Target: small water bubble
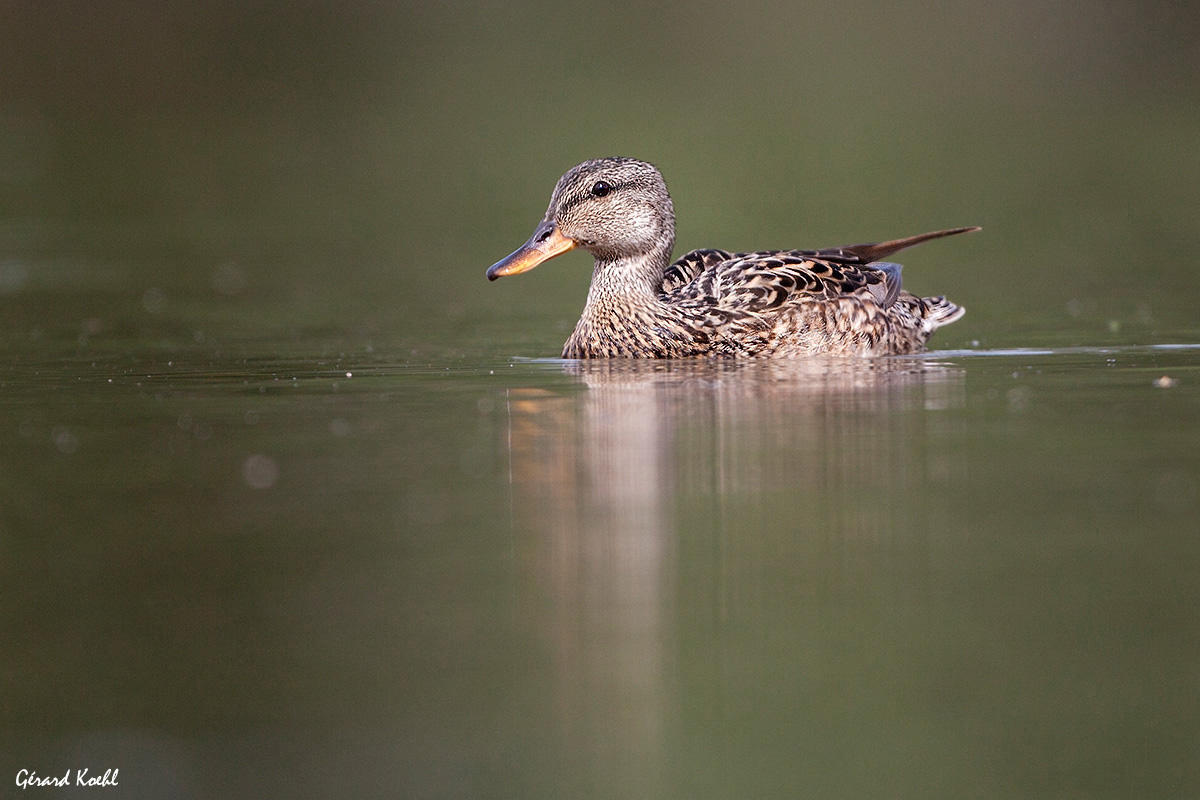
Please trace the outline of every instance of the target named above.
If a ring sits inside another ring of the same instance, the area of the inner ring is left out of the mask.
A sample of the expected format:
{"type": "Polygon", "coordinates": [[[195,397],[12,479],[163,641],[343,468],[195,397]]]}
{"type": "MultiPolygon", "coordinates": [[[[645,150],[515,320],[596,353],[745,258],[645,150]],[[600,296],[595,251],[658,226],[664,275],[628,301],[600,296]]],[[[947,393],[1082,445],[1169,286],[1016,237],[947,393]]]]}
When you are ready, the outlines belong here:
{"type": "Polygon", "coordinates": [[[143,308],[150,313],[157,314],[163,311],[166,303],[166,296],[163,290],[156,287],[148,288],[143,294],[142,299],[143,308]]]}
{"type": "Polygon", "coordinates": [[[1121,327],[1121,321],[1114,319],[1109,321],[1107,326],[1110,333],[1116,333],[1120,331],[1121,327]]]}
{"type": "Polygon", "coordinates": [[[0,262],[0,294],[12,294],[24,287],[28,280],[29,272],[27,265],[16,262],[0,262]]]}
{"type": "Polygon", "coordinates": [[[78,449],[79,443],[78,439],[66,426],[56,426],[51,433],[51,437],[57,450],[61,453],[66,454],[74,453],[78,449]]]}
{"type": "Polygon", "coordinates": [[[222,294],[229,295],[235,295],[240,293],[245,289],[246,283],[245,275],[237,263],[230,261],[217,265],[212,274],[212,283],[215,289],[222,294]]]}
{"type": "Polygon", "coordinates": [[[1067,314],[1072,317],[1079,317],[1083,309],[1081,301],[1078,299],[1074,298],[1067,301],[1065,308],[1067,314]]]}
{"type": "Polygon", "coordinates": [[[183,412],[177,416],[177,426],[182,429],[186,430],[191,428],[193,424],[193,419],[191,413],[187,412],[183,412]]]}
{"type": "Polygon", "coordinates": [[[203,422],[197,422],[193,427],[193,434],[196,439],[200,441],[205,441],[212,437],[213,429],[210,424],[203,422]]]}
{"type": "Polygon", "coordinates": [[[244,422],[249,425],[256,425],[259,421],[259,412],[252,410],[247,410],[243,416],[244,422]]]}
{"type": "Polygon", "coordinates": [[[196,330],[193,334],[193,340],[198,344],[204,344],[206,337],[204,331],[200,330],[196,330]]]}
{"type": "Polygon", "coordinates": [[[32,422],[28,420],[24,420],[18,425],[17,430],[18,434],[23,438],[30,438],[34,432],[34,427],[32,422]]]}
{"type": "Polygon", "coordinates": [[[1016,387],[1007,392],[1007,398],[1010,411],[1017,413],[1024,412],[1028,407],[1031,393],[1029,389],[1025,387],[1016,387]]]}
{"type": "Polygon", "coordinates": [[[329,431],[335,436],[340,438],[348,436],[351,432],[352,428],[351,424],[344,418],[334,418],[329,424],[329,431]]]}
{"type": "Polygon", "coordinates": [[[476,404],[478,412],[482,414],[488,414],[494,409],[495,401],[490,397],[480,397],[476,404]]]}
{"type": "Polygon", "coordinates": [[[345,377],[349,378],[353,377],[353,373],[348,371],[345,373],[345,377]]]}
{"type": "Polygon", "coordinates": [[[264,489],[272,487],[277,481],[279,473],[278,463],[271,457],[261,454],[255,454],[246,459],[242,467],[242,474],[245,481],[250,487],[257,489],[264,489]]]}

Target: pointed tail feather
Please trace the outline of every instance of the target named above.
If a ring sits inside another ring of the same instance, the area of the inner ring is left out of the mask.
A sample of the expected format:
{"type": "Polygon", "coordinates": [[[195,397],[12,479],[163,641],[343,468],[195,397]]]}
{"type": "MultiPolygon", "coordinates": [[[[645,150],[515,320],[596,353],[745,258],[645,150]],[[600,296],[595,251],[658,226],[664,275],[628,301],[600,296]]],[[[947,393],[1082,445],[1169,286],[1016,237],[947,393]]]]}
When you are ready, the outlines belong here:
{"type": "Polygon", "coordinates": [[[856,257],[863,263],[869,263],[883,259],[899,251],[930,240],[963,233],[979,231],[981,227],[963,227],[926,233],[886,242],[846,246],[835,249],[842,253],[856,257]]]}

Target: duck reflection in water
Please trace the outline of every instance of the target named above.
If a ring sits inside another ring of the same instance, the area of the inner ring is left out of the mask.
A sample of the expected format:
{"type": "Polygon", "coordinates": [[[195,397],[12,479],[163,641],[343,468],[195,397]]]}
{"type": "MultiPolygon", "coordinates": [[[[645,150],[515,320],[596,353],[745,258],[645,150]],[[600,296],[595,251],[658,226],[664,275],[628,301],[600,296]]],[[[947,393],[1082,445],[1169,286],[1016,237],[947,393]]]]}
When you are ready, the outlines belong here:
{"type": "MultiPolygon", "coordinates": [[[[684,564],[718,564],[717,574],[703,576],[704,592],[718,594],[720,619],[743,613],[739,598],[762,595],[745,564],[761,564],[766,547],[797,549],[796,562],[822,563],[805,549],[829,546],[837,537],[871,541],[889,535],[889,520],[866,496],[888,501],[910,489],[915,473],[949,471],[942,455],[927,447],[930,412],[964,403],[961,372],[928,359],[895,357],[740,361],[583,360],[563,366],[584,391],[510,390],[507,406],[511,487],[521,569],[535,573],[525,584],[536,592],[520,605],[556,659],[553,699],[563,734],[558,744],[594,760],[596,772],[614,793],[659,783],[666,735],[677,706],[667,674],[681,601],[690,606],[688,581],[678,577],[684,564]],[[686,550],[717,547],[720,557],[687,558],[686,550]]],[[[816,583],[838,579],[802,565],[816,583]]]]}

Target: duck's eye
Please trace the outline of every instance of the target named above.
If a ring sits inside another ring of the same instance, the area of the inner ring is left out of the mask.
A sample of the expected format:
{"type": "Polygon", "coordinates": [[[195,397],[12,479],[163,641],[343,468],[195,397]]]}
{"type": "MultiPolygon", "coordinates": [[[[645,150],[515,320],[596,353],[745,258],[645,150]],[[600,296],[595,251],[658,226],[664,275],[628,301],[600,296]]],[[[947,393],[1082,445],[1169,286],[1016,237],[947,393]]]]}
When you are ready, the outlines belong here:
{"type": "Polygon", "coordinates": [[[596,197],[603,197],[609,194],[612,190],[612,186],[608,183],[604,181],[599,181],[595,183],[591,189],[591,194],[596,197]]]}

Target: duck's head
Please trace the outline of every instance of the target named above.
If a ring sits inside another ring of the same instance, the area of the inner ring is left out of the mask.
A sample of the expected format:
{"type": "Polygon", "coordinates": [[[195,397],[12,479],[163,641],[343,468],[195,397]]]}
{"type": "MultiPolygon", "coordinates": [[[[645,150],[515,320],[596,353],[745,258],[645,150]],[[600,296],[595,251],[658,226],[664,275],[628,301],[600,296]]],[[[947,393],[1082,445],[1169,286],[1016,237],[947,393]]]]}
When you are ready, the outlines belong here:
{"type": "Polygon", "coordinates": [[[543,220],[523,246],[488,269],[487,276],[490,280],[527,271],[547,260],[577,247],[585,248],[601,263],[652,258],[666,262],[674,242],[674,211],[665,182],[656,168],[649,163],[627,158],[603,158],[584,162],[570,169],[558,182],[543,220]]]}

